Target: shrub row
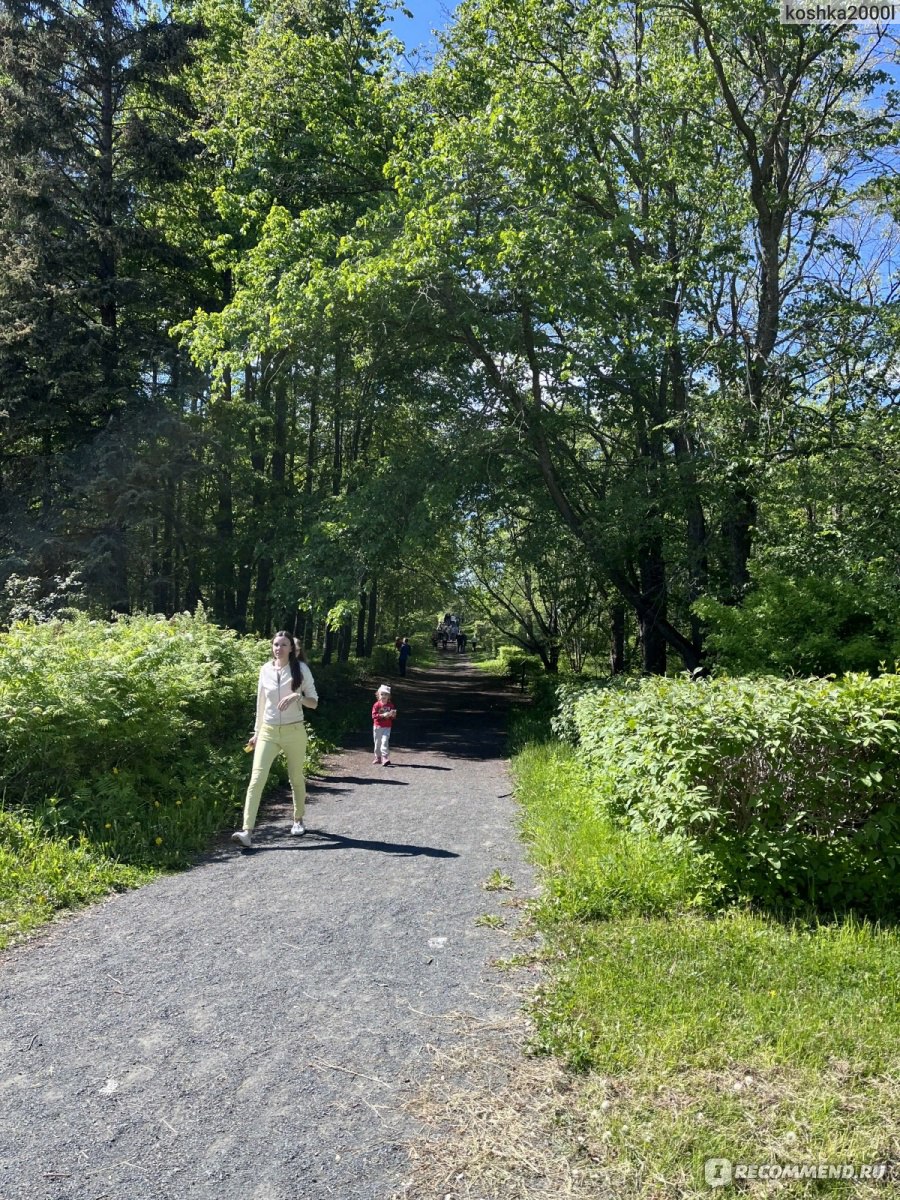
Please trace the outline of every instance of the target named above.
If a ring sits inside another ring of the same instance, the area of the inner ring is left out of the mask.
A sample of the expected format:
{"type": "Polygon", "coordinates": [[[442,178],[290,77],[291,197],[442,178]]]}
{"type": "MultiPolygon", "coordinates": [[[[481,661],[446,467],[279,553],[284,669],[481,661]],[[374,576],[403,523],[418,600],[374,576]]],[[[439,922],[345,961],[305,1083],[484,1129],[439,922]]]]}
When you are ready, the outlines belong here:
{"type": "Polygon", "coordinates": [[[553,724],[557,733],[574,741],[589,772],[596,803],[632,827],[685,838],[708,857],[724,895],[780,905],[804,901],[828,909],[857,908],[879,915],[900,909],[900,723],[900,675],[879,676],[849,675],[841,679],[711,679],[693,683],[684,678],[659,678],[560,687],[560,711],[553,724]]]}
{"type": "Polygon", "coordinates": [[[265,652],[265,644],[218,629],[200,613],[180,615],[169,621],[151,617],[124,618],[112,624],[79,617],[70,621],[16,626],[0,636],[0,758],[4,771],[4,807],[28,810],[49,832],[73,837],[82,834],[110,855],[132,862],[172,865],[200,847],[233,811],[246,781],[247,763],[240,742],[252,726],[256,674],[265,652]]]}

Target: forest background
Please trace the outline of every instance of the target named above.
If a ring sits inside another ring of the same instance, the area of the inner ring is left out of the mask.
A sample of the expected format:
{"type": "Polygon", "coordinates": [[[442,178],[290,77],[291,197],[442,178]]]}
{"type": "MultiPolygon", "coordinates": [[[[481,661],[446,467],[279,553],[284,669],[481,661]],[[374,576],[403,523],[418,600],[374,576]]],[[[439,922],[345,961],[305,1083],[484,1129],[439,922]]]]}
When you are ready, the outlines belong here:
{"type": "Polygon", "coordinates": [[[328,659],[369,654],[379,638],[445,608],[448,599],[540,658],[549,672],[596,657],[613,669],[693,669],[712,656],[736,670],[823,672],[875,668],[898,655],[897,110],[891,30],[784,26],[770,3],[601,4],[579,0],[471,0],[459,6],[430,69],[411,69],[380,2],[204,0],[163,9],[101,0],[5,0],[0,28],[0,392],[0,563],[4,621],[77,607],[98,613],[205,611],[222,626],[263,635],[286,626],[328,659]]]}

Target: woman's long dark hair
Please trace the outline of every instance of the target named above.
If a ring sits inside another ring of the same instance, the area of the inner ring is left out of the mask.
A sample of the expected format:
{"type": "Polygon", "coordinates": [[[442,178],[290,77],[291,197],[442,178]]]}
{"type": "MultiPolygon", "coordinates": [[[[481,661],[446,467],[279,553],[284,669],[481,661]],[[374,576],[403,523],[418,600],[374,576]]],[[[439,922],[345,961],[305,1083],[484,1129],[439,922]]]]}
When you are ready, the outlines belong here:
{"type": "Polygon", "coordinates": [[[286,631],[277,631],[273,637],[273,641],[277,638],[287,638],[290,643],[289,662],[292,678],[292,691],[296,692],[301,687],[303,680],[303,675],[300,663],[306,663],[306,656],[302,647],[298,650],[293,636],[286,631]]]}

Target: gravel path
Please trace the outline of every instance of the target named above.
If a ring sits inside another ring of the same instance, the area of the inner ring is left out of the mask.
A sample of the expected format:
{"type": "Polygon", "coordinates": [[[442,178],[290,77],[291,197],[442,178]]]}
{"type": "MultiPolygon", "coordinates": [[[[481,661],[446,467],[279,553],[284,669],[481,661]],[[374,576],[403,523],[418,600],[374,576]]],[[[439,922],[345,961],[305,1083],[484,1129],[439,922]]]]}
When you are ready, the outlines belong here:
{"type": "Polygon", "coordinates": [[[510,696],[463,660],[447,655],[440,667],[394,682],[400,715],[392,737],[393,768],[373,767],[367,730],[310,785],[306,838],[289,838],[290,811],[282,796],[265,808],[253,853],[233,851],[225,841],[195,868],[89,909],[54,926],[47,934],[7,953],[0,965],[0,1200],[297,1200],[386,1200],[405,1174],[407,1140],[417,1132],[403,1105],[427,1077],[432,1059],[428,1047],[453,1043],[455,1012],[488,1021],[508,1017],[516,1003],[490,959],[509,950],[497,931],[473,924],[478,913],[500,910],[505,894],[486,892],[480,886],[496,867],[514,877],[519,893],[530,891],[503,754],[503,727],[510,696]]]}

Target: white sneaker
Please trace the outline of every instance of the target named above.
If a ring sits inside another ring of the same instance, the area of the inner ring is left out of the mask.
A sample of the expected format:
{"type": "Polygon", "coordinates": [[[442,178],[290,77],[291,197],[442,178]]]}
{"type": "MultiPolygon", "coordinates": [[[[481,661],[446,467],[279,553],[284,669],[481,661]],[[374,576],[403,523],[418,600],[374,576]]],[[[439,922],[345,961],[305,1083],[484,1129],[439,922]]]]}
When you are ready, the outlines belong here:
{"type": "Polygon", "coordinates": [[[298,836],[302,836],[307,832],[302,822],[295,822],[292,826],[290,831],[291,835],[298,836]]]}
{"type": "Polygon", "coordinates": [[[252,848],[252,840],[250,832],[246,830],[235,831],[231,836],[231,840],[245,848],[249,849],[252,848]]]}

